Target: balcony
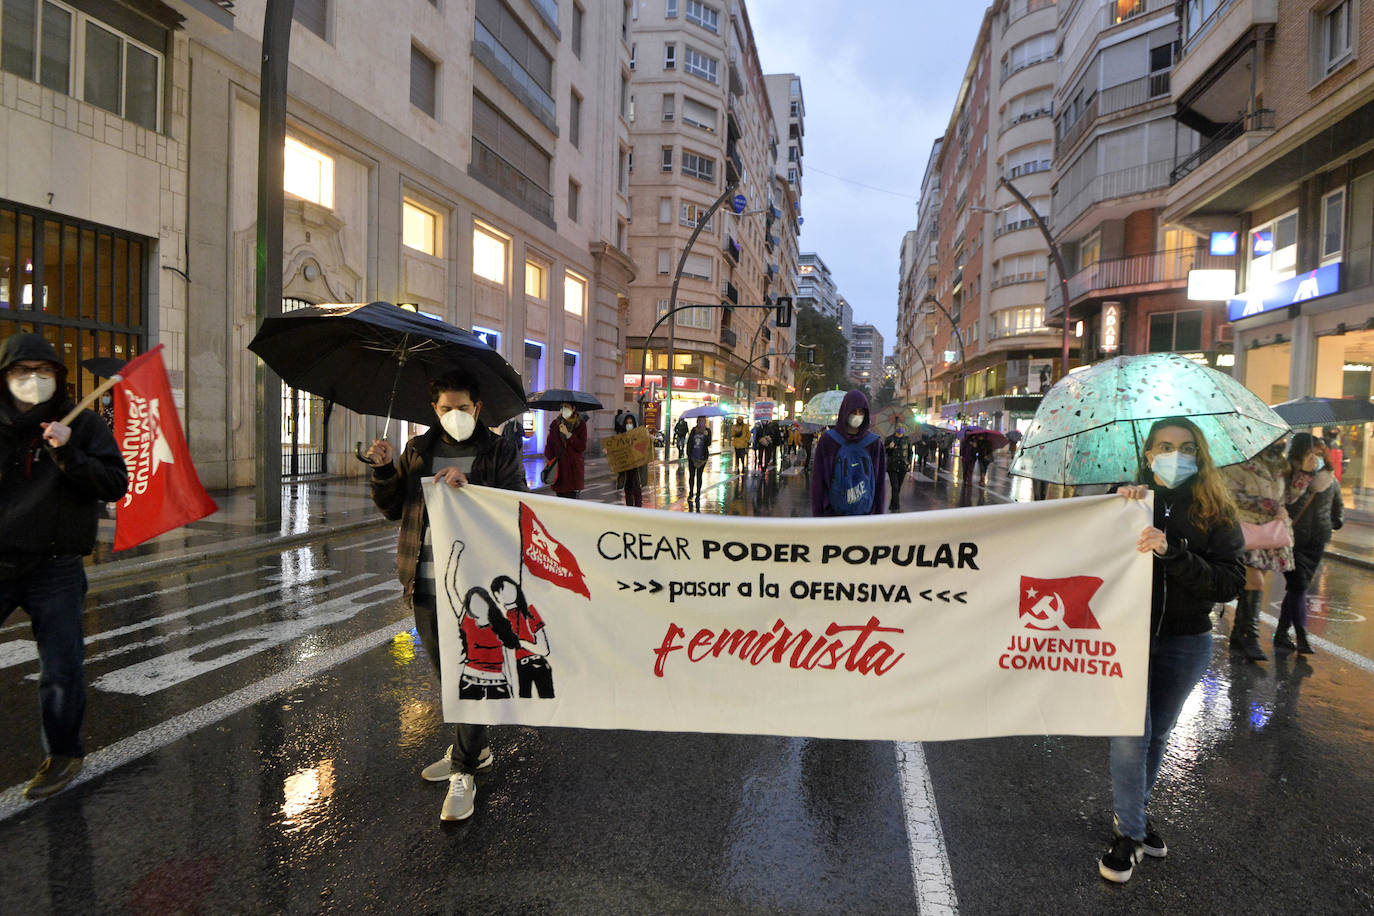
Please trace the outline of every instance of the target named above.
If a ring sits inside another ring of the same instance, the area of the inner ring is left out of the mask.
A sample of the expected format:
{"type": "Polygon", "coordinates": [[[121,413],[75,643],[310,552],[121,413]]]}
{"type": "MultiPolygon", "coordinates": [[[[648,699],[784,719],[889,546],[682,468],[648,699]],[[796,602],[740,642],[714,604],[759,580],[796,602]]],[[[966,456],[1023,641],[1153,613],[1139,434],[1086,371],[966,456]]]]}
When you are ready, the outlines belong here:
{"type": "Polygon", "coordinates": [[[1060,155],[1065,151],[1071,148],[1083,134],[1097,119],[1099,104],[1098,94],[1094,92],[1075,121],[1067,122],[1067,116],[1056,125],[1056,155],[1060,155]]]}
{"type": "Polygon", "coordinates": [[[1096,176],[1071,197],[1065,199],[1062,190],[1062,183],[1055,191],[1052,206],[1053,228],[1057,234],[1069,226],[1091,206],[1103,202],[1167,187],[1170,182],[1171,160],[1161,160],[1107,173],[1096,176]]]}
{"type": "MultiPolygon", "coordinates": [[[[1154,252],[1147,254],[1099,261],[1070,276],[1068,283],[1070,300],[1075,303],[1087,299],[1186,285],[1189,270],[1194,269],[1227,269],[1236,267],[1236,257],[1213,256],[1200,249],[1188,248],[1154,252]]],[[[1052,288],[1051,301],[1056,309],[1062,298],[1057,282],[1052,288]]]]}
{"type": "Polygon", "coordinates": [[[1170,95],[1170,71],[1165,70],[1102,90],[1100,94],[1098,115],[1103,116],[1138,106],[1156,100],[1164,101],[1170,95]]]}
{"type": "Polygon", "coordinates": [[[1050,171],[1052,162],[1049,158],[1044,160],[1034,160],[1014,166],[1008,170],[1005,176],[1009,181],[1023,176],[1037,173],[1050,171]]]}
{"type": "Polygon", "coordinates": [[[1053,115],[1050,107],[1043,107],[1036,109],[1027,111],[1013,117],[1003,119],[999,132],[999,136],[1004,133],[1012,127],[1029,121],[1053,115]]]}
{"type": "Polygon", "coordinates": [[[741,251],[739,243],[731,236],[727,235],[725,242],[722,247],[722,251],[731,262],[737,265],[741,251]]]}
{"type": "Polygon", "coordinates": [[[722,284],[722,296],[729,304],[738,304],[738,291],[734,284],[727,281],[722,284]]]}
{"type": "Polygon", "coordinates": [[[742,160],[734,144],[729,144],[727,151],[727,181],[731,183],[742,183],[745,174],[742,160]]]}
{"type": "Polygon", "coordinates": [[[1227,146],[1245,134],[1255,131],[1272,131],[1274,127],[1274,111],[1269,109],[1261,109],[1242,116],[1226,125],[1206,142],[1195,152],[1179,162],[1170,174],[1170,184],[1175,184],[1206,162],[1227,146]]]}
{"type": "Polygon", "coordinates": [[[1246,40],[1256,28],[1271,26],[1278,22],[1278,0],[1218,0],[1216,8],[1205,21],[1189,21],[1186,16],[1183,25],[1183,53],[1175,69],[1174,91],[1178,94],[1185,94],[1201,81],[1208,79],[1214,66],[1226,62],[1227,55],[1237,44],[1246,40]]]}
{"type": "Polygon", "coordinates": [[[472,141],[472,161],[469,167],[469,174],[550,227],[555,227],[552,195],[543,189],[479,140],[474,137],[472,141]]]}
{"type": "Polygon", "coordinates": [[[993,234],[993,238],[995,239],[1009,233],[1026,229],[1035,228],[1035,220],[1027,216],[1027,218],[1015,221],[1009,222],[995,228],[993,234]]]}
{"type": "Polygon", "coordinates": [[[719,341],[723,345],[732,349],[737,345],[737,333],[732,329],[721,327],[719,341]]]}

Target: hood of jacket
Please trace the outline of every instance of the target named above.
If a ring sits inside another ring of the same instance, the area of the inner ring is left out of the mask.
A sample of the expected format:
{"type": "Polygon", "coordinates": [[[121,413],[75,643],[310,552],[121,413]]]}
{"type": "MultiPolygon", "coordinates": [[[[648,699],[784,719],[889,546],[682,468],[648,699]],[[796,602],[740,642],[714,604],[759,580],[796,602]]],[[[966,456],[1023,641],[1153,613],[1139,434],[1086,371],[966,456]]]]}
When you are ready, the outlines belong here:
{"type": "Polygon", "coordinates": [[[847,392],[843,399],[836,419],[835,428],[840,434],[850,439],[856,439],[862,437],[869,429],[871,422],[871,414],[867,398],[862,391],[855,389],[847,392]],[[864,422],[856,429],[852,428],[847,424],[847,419],[855,410],[864,410],[864,422]]]}
{"type": "MultiPolygon", "coordinates": [[[[0,345],[0,377],[13,365],[20,361],[41,361],[51,363],[58,368],[55,392],[48,401],[27,412],[34,421],[40,415],[43,420],[59,416],[68,400],[66,392],[67,378],[67,369],[51,344],[40,335],[29,333],[17,333],[5,339],[0,345]]],[[[0,404],[7,409],[0,412],[7,421],[20,413],[7,385],[0,385],[0,404]]]]}

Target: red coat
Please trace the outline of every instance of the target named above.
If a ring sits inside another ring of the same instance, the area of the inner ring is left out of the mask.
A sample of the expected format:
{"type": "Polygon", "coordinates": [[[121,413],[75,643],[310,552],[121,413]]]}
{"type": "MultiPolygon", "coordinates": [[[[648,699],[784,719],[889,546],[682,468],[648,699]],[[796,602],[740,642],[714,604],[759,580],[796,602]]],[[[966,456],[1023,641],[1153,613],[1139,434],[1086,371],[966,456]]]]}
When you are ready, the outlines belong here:
{"type": "Polygon", "coordinates": [[[584,489],[585,463],[584,455],[587,445],[587,424],[579,419],[567,438],[559,431],[564,419],[560,416],[552,421],[549,427],[544,453],[546,458],[557,458],[558,476],[552,488],[555,493],[575,492],[584,489]]]}

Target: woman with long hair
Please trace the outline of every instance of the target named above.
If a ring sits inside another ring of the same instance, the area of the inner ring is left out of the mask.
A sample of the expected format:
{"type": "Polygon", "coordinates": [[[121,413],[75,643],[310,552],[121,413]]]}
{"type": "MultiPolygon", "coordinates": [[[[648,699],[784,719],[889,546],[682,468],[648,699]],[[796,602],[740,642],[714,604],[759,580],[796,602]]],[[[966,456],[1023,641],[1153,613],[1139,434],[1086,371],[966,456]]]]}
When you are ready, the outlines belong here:
{"type": "Polygon", "coordinates": [[[1223,468],[1221,474],[1237,506],[1239,521],[1257,526],[1253,529],[1258,537],[1273,534],[1275,528],[1286,530],[1289,535],[1287,546],[1277,540],[1248,542],[1244,558],[1246,569],[1246,586],[1238,598],[1229,642],[1231,651],[1243,654],[1252,661],[1265,661],[1267,657],[1259,643],[1259,616],[1274,572],[1286,573],[1293,568],[1291,530],[1284,500],[1288,467],[1284,454],[1285,441],[1280,439],[1251,459],[1223,468]]]}
{"type": "Polygon", "coordinates": [[[1296,433],[1289,447],[1286,504],[1294,535],[1293,568],[1285,573],[1286,589],[1274,638],[1274,650],[1312,654],[1306,633],[1307,594],[1332,533],[1343,526],[1343,504],[1339,483],[1325,463],[1325,443],[1308,433],[1296,433]],[[1292,639],[1288,634],[1290,626],[1295,634],[1292,639]]]}
{"type": "Polygon", "coordinates": [[[1185,417],[1155,421],[1146,438],[1139,485],[1121,487],[1117,492],[1132,500],[1154,495],[1153,523],[1141,530],[1136,549],[1154,553],[1149,674],[1143,735],[1111,738],[1111,768],[1115,814],[1115,839],[1099,861],[1099,874],[1110,882],[1125,883],[1143,855],[1162,859],[1168,848],[1147,819],[1146,811],[1171,731],[1190,692],[1206,671],[1212,654],[1212,604],[1232,600],[1245,583],[1244,540],[1229,491],[1221,480],[1202,431],[1185,417]]]}

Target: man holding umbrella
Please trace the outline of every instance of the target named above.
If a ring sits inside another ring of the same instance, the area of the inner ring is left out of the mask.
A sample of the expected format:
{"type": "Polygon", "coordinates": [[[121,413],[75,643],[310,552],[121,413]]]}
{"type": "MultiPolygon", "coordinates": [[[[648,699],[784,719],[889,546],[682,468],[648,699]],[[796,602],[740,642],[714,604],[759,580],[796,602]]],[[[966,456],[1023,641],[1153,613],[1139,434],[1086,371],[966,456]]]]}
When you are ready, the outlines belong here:
{"type": "MultiPolygon", "coordinates": [[[[477,421],[482,410],[481,391],[475,378],[460,370],[450,370],[430,382],[431,403],[438,424],[411,440],[397,463],[393,463],[393,447],[384,439],[375,440],[367,454],[373,466],[371,486],[373,500],[388,518],[401,521],[397,555],[398,576],[403,585],[405,598],[412,606],[421,642],[437,672],[440,668],[436,587],[433,549],[420,480],[430,476],[453,487],[473,484],[520,491],[527,490],[520,454],[508,441],[477,421]]],[[[493,765],[486,725],[457,724],[454,742],[444,758],[422,769],[422,778],[431,782],[449,781],[449,790],[439,815],[442,821],[464,820],[473,813],[475,802],[475,772],[493,765]]]]}

